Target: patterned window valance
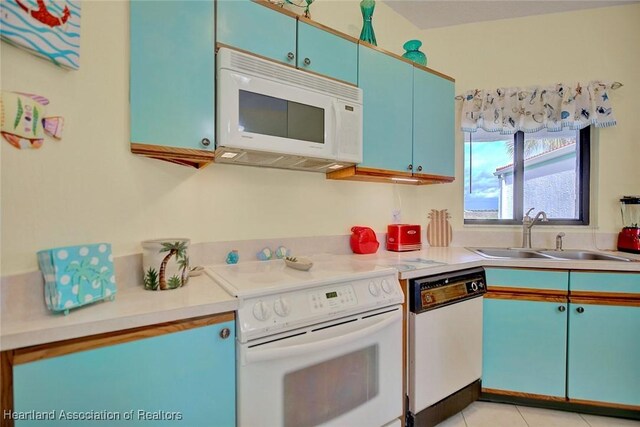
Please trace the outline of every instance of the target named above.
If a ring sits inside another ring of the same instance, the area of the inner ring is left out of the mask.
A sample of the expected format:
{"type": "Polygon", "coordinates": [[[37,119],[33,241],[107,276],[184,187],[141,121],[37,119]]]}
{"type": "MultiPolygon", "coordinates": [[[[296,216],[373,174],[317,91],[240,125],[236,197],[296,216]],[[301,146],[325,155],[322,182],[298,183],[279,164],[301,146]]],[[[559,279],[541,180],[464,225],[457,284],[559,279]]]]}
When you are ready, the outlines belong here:
{"type": "Polygon", "coordinates": [[[550,131],[559,131],[566,128],[578,130],[593,124],[597,127],[613,127],[616,123],[609,100],[608,90],[622,87],[620,82],[611,83],[599,81],[593,81],[586,84],[581,83],[569,84],[558,84],[546,87],[538,86],[523,88],[474,89],[456,97],[462,103],[461,130],[465,132],[474,132],[479,128],[489,132],[499,132],[503,134],[512,134],[518,131],[530,133],[546,129],[550,131]]]}

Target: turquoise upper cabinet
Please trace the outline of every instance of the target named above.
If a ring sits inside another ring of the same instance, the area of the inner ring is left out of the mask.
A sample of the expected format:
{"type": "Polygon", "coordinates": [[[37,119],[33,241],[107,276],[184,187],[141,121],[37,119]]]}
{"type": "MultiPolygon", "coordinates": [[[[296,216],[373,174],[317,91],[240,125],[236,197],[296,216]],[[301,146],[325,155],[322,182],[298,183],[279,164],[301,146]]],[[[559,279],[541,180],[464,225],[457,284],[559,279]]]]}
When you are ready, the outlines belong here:
{"type": "Polygon", "coordinates": [[[358,83],[363,92],[363,161],[359,166],[370,168],[407,172],[411,172],[409,167],[412,162],[412,121],[413,65],[366,46],[360,44],[359,51],[358,83]]]}
{"type": "Polygon", "coordinates": [[[507,299],[498,299],[484,298],[483,339],[483,361],[482,384],[484,389],[521,392],[540,395],[565,397],[567,320],[566,303],[507,299]]]}
{"type": "Polygon", "coordinates": [[[214,150],[214,5],[212,1],[153,1],[133,0],[130,4],[130,95],[132,151],[153,157],[172,156],[171,147],[184,159],[185,152],[179,149],[214,150]]]}
{"type": "Polygon", "coordinates": [[[217,43],[234,47],[258,55],[295,66],[296,48],[296,18],[273,10],[250,0],[223,0],[217,2],[217,43]]]}
{"type": "MultiPolygon", "coordinates": [[[[60,356],[14,366],[14,411],[27,413],[32,410],[39,412],[56,410],[56,420],[46,422],[47,426],[93,425],[93,423],[60,418],[60,410],[71,415],[90,413],[120,414],[120,420],[103,421],[104,425],[130,426],[151,425],[155,426],[216,427],[235,427],[235,364],[234,321],[220,323],[60,356]],[[226,340],[219,333],[226,327],[231,331],[226,340]],[[151,417],[160,415],[161,410],[168,418],[161,420],[151,417]],[[132,419],[121,418],[132,411],[132,419]]],[[[37,421],[16,421],[16,426],[43,425],[37,421]]]]}
{"type": "Polygon", "coordinates": [[[298,52],[297,59],[297,65],[301,69],[324,75],[355,85],[358,83],[358,47],[357,42],[310,24],[301,18],[298,22],[297,33],[298,52]]]}
{"type": "Polygon", "coordinates": [[[570,319],[568,377],[568,397],[573,400],[583,400],[640,406],[640,306],[622,306],[572,303],[570,307],[570,319]]]}
{"type": "Polygon", "coordinates": [[[414,172],[423,174],[455,177],[455,135],[454,82],[448,79],[426,71],[421,68],[414,67],[413,126],[413,156],[414,172]]]}
{"type": "Polygon", "coordinates": [[[270,59],[297,67],[304,70],[327,76],[355,85],[357,84],[357,40],[322,26],[312,21],[301,18],[285,9],[272,10],[275,6],[267,2],[256,2],[249,0],[224,0],[217,2],[217,44],[228,46],[270,59]]]}

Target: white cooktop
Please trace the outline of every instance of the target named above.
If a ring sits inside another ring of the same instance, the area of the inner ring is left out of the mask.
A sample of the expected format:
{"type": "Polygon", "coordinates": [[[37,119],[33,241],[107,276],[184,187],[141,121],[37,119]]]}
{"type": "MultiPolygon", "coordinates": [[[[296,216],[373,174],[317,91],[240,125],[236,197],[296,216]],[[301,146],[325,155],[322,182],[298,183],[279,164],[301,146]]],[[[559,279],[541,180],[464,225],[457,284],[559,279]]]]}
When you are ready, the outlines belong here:
{"type": "Polygon", "coordinates": [[[208,266],[205,270],[216,282],[232,295],[241,298],[260,296],[309,287],[318,286],[351,280],[355,280],[392,274],[397,274],[394,268],[356,260],[351,257],[339,256],[320,255],[310,257],[314,264],[309,271],[299,271],[286,266],[283,260],[260,261],[244,262],[234,265],[216,266],[208,266]]]}

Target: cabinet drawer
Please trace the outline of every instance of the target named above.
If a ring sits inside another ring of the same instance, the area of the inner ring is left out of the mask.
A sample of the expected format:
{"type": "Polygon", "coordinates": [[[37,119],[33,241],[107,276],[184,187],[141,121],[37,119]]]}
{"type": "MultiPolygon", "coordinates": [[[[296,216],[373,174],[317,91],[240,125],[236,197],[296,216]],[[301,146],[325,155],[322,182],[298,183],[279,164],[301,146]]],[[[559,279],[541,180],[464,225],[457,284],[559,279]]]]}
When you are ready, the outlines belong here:
{"type": "Polygon", "coordinates": [[[624,293],[635,293],[640,295],[640,274],[636,273],[618,273],[578,272],[571,272],[570,279],[570,289],[573,291],[582,291],[624,293]]]}
{"type": "Polygon", "coordinates": [[[490,290],[495,287],[500,287],[532,289],[568,291],[568,279],[569,275],[568,271],[555,271],[516,269],[486,268],[486,273],[487,285],[490,290]]]}

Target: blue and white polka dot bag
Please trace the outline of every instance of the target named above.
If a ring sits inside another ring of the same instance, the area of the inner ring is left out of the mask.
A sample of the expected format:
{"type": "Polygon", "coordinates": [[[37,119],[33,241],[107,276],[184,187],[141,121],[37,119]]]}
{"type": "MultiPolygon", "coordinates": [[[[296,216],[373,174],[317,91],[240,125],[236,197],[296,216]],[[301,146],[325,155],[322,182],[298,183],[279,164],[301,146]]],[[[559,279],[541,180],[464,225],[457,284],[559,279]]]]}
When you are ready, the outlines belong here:
{"type": "Polygon", "coordinates": [[[107,243],[98,243],[49,249],[40,251],[37,254],[40,268],[44,277],[45,302],[49,309],[56,312],[62,311],[67,315],[70,309],[105,299],[114,300],[116,291],[116,286],[111,245],[107,243]]]}

